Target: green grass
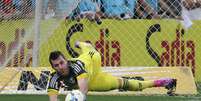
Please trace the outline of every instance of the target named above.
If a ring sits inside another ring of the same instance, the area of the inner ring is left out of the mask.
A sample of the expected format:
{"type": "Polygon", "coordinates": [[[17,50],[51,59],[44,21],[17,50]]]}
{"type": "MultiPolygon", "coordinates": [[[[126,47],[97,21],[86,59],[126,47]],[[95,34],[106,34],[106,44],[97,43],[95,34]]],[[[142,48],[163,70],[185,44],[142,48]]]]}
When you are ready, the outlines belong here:
{"type": "MultiPolygon", "coordinates": [[[[189,97],[181,96],[88,96],[87,99],[87,101],[201,101],[201,97],[197,97],[187,96],[189,97]]],[[[48,101],[48,96],[46,95],[0,95],[0,101],[48,101]]],[[[59,101],[64,101],[65,97],[66,96],[63,95],[59,96],[59,101]]]]}

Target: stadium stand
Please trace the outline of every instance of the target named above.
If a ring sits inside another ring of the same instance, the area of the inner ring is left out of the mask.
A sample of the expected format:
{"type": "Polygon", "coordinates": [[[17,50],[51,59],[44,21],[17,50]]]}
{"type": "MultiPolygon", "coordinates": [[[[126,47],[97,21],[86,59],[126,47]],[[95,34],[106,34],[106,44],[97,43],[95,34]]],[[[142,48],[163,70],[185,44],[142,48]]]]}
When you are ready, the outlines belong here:
{"type": "MultiPolygon", "coordinates": [[[[76,8],[74,8],[74,9],[67,18],[73,19],[78,18],[87,18],[93,20],[94,15],[96,19],[100,18],[131,19],[129,18],[140,19],[144,19],[149,18],[147,19],[158,18],[176,18],[180,19],[182,7],[181,6],[182,3],[187,9],[192,9],[200,7],[201,4],[199,0],[197,2],[193,2],[193,0],[183,0],[185,1],[177,0],[81,0],[78,4],[76,8]]],[[[1,15],[0,17],[1,19],[5,19],[28,18],[33,17],[35,5],[35,0],[2,0],[0,4],[1,4],[0,11],[1,15]],[[7,16],[6,18],[3,16],[7,16]]],[[[65,0],[44,0],[43,10],[44,14],[44,18],[55,17],[61,17],[61,15],[66,15],[63,13],[65,13],[72,2],[72,0],[71,1],[65,0]]]]}
{"type": "Polygon", "coordinates": [[[184,7],[188,9],[189,10],[197,8],[200,8],[201,6],[201,0],[184,0],[182,1],[184,6],[184,7]]]}

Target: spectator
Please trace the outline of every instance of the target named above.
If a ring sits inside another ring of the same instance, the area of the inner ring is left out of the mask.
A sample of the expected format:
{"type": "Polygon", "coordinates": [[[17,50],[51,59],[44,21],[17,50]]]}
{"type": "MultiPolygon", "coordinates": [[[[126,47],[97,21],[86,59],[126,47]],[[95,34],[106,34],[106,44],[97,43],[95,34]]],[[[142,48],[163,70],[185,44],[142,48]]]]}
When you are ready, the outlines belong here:
{"type": "Polygon", "coordinates": [[[22,17],[29,18],[29,17],[33,17],[33,9],[35,8],[33,8],[35,4],[33,4],[34,2],[34,0],[22,0],[22,17]]]}
{"type": "Polygon", "coordinates": [[[201,6],[201,0],[183,0],[182,2],[184,7],[189,10],[197,8],[200,8],[201,6]]]}
{"type": "Polygon", "coordinates": [[[44,18],[47,19],[55,16],[56,6],[56,1],[58,0],[45,0],[44,2],[45,14],[44,18]]]}
{"type": "Polygon", "coordinates": [[[134,18],[150,18],[148,19],[153,18],[159,18],[158,11],[158,7],[159,9],[158,4],[158,0],[138,0],[137,4],[136,13],[136,17],[134,18]]]}
{"type": "Polygon", "coordinates": [[[181,0],[159,0],[160,8],[161,8],[159,12],[160,13],[162,17],[168,18],[172,18],[181,19],[181,11],[182,9],[181,4],[181,0]]]}
{"type": "MultiPolygon", "coordinates": [[[[193,22],[189,20],[201,20],[201,12],[200,14],[201,10],[201,0],[184,0],[182,1],[183,5],[182,12],[182,17],[185,23],[186,20],[186,22],[189,21],[193,24],[193,22]]],[[[185,26],[189,24],[187,22],[187,24],[185,26]]]]}
{"type": "Polygon", "coordinates": [[[21,9],[22,4],[22,0],[12,0],[13,5],[16,7],[16,11],[19,12],[23,9],[21,9]]]}
{"type": "MultiPolygon", "coordinates": [[[[69,6],[72,6],[70,5],[72,2],[72,0],[56,0],[56,11],[55,12],[57,17],[64,17],[70,8],[69,6]]],[[[76,1],[78,0],[74,0],[76,1]]]]}
{"type": "Polygon", "coordinates": [[[134,13],[134,9],[135,5],[136,4],[134,0],[101,0],[102,10],[104,13],[106,17],[111,18],[120,18],[128,16],[127,17],[127,18],[131,18],[132,17],[134,13]]]}
{"type": "Polygon", "coordinates": [[[137,0],[125,0],[126,5],[128,13],[126,14],[130,14],[130,16],[134,17],[134,16],[136,9],[137,4],[137,0]]]}
{"type": "Polygon", "coordinates": [[[33,10],[34,9],[36,5],[36,0],[31,0],[31,5],[33,10]]]}
{"type": "Polygon", "coordinates": [[[3,12],[3,13],[7,14],[11,14],[15,12],[15,8],[13,4],[12,5],[12,0],[3,0],[1,1],[2,5],[1,3],[1,8],[3,12]]]}
{"type": "Polygon", "coordinates": [[[94,21],[94,20],[99,24],[101,24],[100,16],[102,15],[100,11],[100,8],[98,6],[97,1],[85,0],[81,0],[78,4],[78,5],[67,18],[79,20],[81,18],[86,18],[90,20],[90,21],[94,21]]]}
{"type": "Polygon", "coordinates": [[[12,4],[12,0],[1,0],[0,3],[1,3],[0,6],[0,21],[7,20],[8,20],[12,19],[14,14],[15,14],[16,10],[15,5],[12,4]]]}

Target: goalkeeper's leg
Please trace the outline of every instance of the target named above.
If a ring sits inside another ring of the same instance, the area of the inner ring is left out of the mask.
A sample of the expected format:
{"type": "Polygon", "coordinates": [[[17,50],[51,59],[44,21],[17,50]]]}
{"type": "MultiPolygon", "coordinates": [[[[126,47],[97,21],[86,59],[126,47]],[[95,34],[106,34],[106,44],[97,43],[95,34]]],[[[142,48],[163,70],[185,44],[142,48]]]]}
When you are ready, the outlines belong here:
{"type": "Polygon", "coordinates": [[[121,84],[120,87],[121,89],[133,91],[138,91],[142,90],[146,88],[157,87],[164,87],[168,90],[167,94],[170,95],[172,95],[174,92],[176,88],[176,79],[166,78],[162,78],[164,79],[152,80],[142,81],[138,80],[128,79],[123,79],[119,81],[123,82],[119,84],[121,84]]]}
{"type": "Polygon", "coordinates": [[[164,87],[168,89],[168,94],[172,94],[172,93],[176,87],[176,79],[165,78],[163,79],[156,80],[142,81],[130,79],[120,78],[113,76],[109,74],[105,73],[102,72],[100,66],[101,68],[101,57],[99,53],[93,48],[91,44],[86,43],[82,42],[79,42],[79,45],[76,46],[80,47],[83,53],[83,55],[80,55],[79,60],[80,58],[83,62],[88,63],[89,61],[89,65],[91,62],[92,67],[87,67],[87,70],[91,77],[90,76],[89,89],[92,90],[100,91],[105,90],[120,89],[129,90],[133,91],[142,90],[146,88],[157,87],[164,87]],[[87,54],[84,54],[85,53],[87,54]]]}
{"type": "Polygon", "coordinates": [[[126,90],[133,91],[140,91],[146,88],[157,87],[166,87],[164,88],[168,89],[168,94],[172,94],[174,92],[176,85],[176,79],[167,78],[155,80],[150,80],[144,81],[132,79],[119,78],[111,75],[107,73],[103,73],[101,72],[99,73],[93,77],[93,78],[89,83],[89,89],[95,91],[106,91],[116,89],[122,89],[126,91],[126,90]]]}

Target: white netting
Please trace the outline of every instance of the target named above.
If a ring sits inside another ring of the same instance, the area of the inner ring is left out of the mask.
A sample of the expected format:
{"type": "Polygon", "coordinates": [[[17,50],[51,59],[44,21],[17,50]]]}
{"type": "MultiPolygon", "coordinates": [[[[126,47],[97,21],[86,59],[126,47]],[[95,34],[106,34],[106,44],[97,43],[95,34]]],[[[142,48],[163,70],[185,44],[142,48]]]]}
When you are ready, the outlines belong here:
{"type": "MultiPolygon", "coordinates": [[[[68,50],[72,48],[79,53],[79,51],[73,47],[76,40],[85,41],[90,41],[102,55],[102,66],[111,66],[118,67],[125,66],[129,67],[138,66],[188,66],[192,68],[192,70],[200,93],[200,76],[201,68],[200,51],[201,51],[199,39],[201,31],[199,27],[201,26],[201,0],[42,0],[42,8],[40,13],[42,18],[40,24],[40,59],[39,57],[40,62],[39,66],[50,66],[48,59],[49,53],[54,50],[59,50],[65,53],[68,58],[77,56],[74,54],[69,54],[68,50]],[[71,47],[66,50],[66,38],[71,39],[70,42],[71,47]],[[72,37],[66,37],[72,33],[72,37]]],[[[36,4],[36,0],[0,0],[0,62],[1,70],[7,67],[32,66],[32,57],[34,30],[34,24],[36,4]]]]}

